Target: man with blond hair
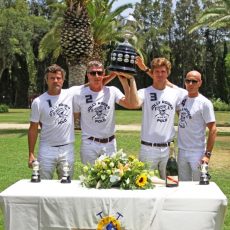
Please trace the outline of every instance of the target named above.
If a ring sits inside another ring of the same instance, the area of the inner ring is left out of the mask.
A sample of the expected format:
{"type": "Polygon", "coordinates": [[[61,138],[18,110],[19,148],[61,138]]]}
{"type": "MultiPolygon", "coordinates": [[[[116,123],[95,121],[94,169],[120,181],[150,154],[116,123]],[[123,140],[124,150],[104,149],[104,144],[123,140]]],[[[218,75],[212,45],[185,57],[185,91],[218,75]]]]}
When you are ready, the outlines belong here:
{"type": "MultiPolygon", "coordinates": [[[[138,99],[134,98],[131,98],[136,105],[136,109],[142,107],[143,114],[142,117],[141,142],[141,148],[139,157],[141,161],[147,162],[151,165],[152,169],[159,169],[160,177],[164,179],[165,177],[166,165],[168,160],[169,154],[169,146],[171,141],[173,141],[175,135],[174,122],[174,118],[176,110],[179,105],[181,101],[183,96],[181,91],[175,88],[168,86],[168,77],[171,71],[171,63],[165,58],[153,58],[151,65],[151,69],[147,68],[143,70],[152,78],[153,82],[151,86],[138,90],[138,99]]],[[[140,68],[143,69],[143,64],[140,58],[137,58],[137,63],[140,68]]]]}

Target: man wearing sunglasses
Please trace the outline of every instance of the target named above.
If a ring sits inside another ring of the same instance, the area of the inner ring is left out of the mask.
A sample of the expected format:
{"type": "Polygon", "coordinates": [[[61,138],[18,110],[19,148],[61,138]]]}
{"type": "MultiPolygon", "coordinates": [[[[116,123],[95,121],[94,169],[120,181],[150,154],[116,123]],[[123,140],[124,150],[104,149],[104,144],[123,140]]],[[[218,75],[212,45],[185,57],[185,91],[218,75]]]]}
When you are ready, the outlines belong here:
{"type": "Polygon", "coordinates": [[[78,95],[74,96],[74,109],[75,115],[80,112],[81,114],[81,121],[80,119],[82,133],[80,153],[82,163],[85,164],[89,163],[94,164],[95,160],[101,155],[104,154],[110,155],[116,151],[115,124],[115,103],[116,103],[126,108],[132,107],[129,101],[129,97],[133,87],[136,87],[134,78],[131,75],[123,73],[116,73],[119,75],[119,79],[124,89],[125,95],[117,88],[113,86],[103,86],[103,80],[105,73],[104,66],[99,61],[91,61],[87,67],[87,74],[89,85],[88,87],[82,88],[78,95]],[[129,85],[128,83],[128,79],[129,77],[129,85]]]}
{"type": "Polygon", "coordinates": [[[214,110],[211,101],[199,93],[199,89],[202,84],[201,74],[197,71],[194,70],[187,73],[185,80],[185,84],[188,94],[183,100],[181,104],[180,109],[178,127],[178,143],[179,151],[178,158],[179,176],[180,180],[185,181],[189,181],[193,180],[196,181],[200,180],[200,173],[199,166],[202,161],[208,163],[210,159],[212,150],[214,145],[217,131],[216,127],[214,110]],[[208,133],[207,144],[206,142],[206,126],[208,129],[208,133]]]}

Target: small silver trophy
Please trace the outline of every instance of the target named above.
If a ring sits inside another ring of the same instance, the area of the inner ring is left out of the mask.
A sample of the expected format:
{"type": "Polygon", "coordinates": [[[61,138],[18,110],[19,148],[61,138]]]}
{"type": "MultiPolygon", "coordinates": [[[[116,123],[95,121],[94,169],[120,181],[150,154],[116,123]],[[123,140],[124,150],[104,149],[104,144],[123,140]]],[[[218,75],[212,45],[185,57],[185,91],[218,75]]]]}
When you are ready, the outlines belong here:
{"type": "Polygon", "coordinates": [[[36,160],[35,159],[32,163],[32,168],[33,172],[32,170],[31,182],[35,182],[36,183],[41,181],[40,177],[39,168],[39,162],[36,160]]]}
{"type": "Polygon", "coordinates": [[[201,173],[200,180],[199,184],[202,185],[208,185],[209,183],[209,181],[211,177],[208,172],[208,164],[206,162],[202,162],[202,164],[200,166],[200,171],[201,173]]]}
{"type": "Polygon", "coordinates": [[[61,183],[71,183],[71,180],[69,174],[70,169],[68,161],[65,161],[63,164],[62,168],[63,174],[61,181],[61,183]]]}

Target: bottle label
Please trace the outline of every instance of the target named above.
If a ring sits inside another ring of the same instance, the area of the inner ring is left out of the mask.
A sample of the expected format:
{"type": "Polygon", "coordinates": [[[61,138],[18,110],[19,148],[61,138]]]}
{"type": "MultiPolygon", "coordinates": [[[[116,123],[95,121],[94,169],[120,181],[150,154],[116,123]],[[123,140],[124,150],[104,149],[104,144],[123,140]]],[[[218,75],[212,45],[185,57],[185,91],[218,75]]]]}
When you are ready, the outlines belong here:
{"type": "Polygon", "coordinates": [[[167,176],[167,184],[177,184],[178,186],[178,176],[167,176]]]}

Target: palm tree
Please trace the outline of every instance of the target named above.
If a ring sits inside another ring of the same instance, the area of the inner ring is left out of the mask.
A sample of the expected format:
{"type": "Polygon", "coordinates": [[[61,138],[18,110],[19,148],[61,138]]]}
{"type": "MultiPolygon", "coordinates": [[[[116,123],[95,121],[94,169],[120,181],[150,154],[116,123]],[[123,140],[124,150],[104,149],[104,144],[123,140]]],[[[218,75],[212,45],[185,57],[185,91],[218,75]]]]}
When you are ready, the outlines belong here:
{"type": "Polygon", "coordinates": [[[102,46],[107,44],[112,41],[116,40],[118,36],[116,29],[118,25],[117,22],[116,17],[126,9],[131,7],[131,4],[126,4],[117,8],[112,12],[112,6],[115,0],[110,1],[106,0],[77,0],[74,2],[70,0],[66,0],[65,4],[60,2],[53,19],[55,22],[51,30],[45,35],[40,44],[40,53],[39,57],[44,59],[48,55],[52,53],[54,60],[62,54],[66,57],[68,63],[69,73],[69,86],[83,84],[85,80],[86,66],[87,62],[91,59],[96,59],[103,60],[103,50],[102,46]]]}
{"type": "Polygon", "coordinates": [[[214,4],[213,4],[203,12],[198,20],[198,23],[193,26],[190,31],[191,32],[192,32],[204,26],[207,26],[214,29],[220,28],[229,29],[230,27],[230,1],[228,0],[217,0],[219,1],[215,1],[214,4]]]}
{"type": "Polygon", "coordinates": [[[117,8],[113,11],[112,12],[112,7],[113,3],[117,0],[93,0],[95,1],[90,1],[88,5],[87,4],[87,8],[91,22],[93,36],[94,42],[93,54],[91,58],[91,59],[95,59],[99,60],[104,61],[104,57],[105,53],[104,54],[103,46],[108,44],[112,41],[116,41],[120,39],[122,35],[122,32],[117,28],[121,27],[120,21],[118,20],[118,16],[125,10],[128,8],[132,7],[132,4],[125,4],[117,8]]]}

